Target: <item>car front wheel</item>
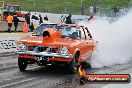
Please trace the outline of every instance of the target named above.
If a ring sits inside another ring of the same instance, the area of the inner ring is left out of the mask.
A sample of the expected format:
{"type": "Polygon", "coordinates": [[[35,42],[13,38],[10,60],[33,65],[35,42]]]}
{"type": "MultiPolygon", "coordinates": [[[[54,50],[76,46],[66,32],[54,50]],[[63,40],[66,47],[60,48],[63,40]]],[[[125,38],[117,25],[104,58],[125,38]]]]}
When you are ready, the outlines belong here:
{"type": "Polygon", "coordinates": [[[27,63],[26,59],[22,58],[18,58],[18,64],[20,71],[25,71],[26,67],[27,67],[27,63]]]}

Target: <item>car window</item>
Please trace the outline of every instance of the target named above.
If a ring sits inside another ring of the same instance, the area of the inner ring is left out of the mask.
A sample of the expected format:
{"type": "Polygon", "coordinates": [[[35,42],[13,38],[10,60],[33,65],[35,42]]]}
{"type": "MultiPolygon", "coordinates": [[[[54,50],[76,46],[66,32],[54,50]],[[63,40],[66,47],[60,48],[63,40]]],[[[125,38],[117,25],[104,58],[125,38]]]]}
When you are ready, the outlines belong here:
{"type": "Polygon", "coordinates": [[[7,6],[5,7],[7,12],[15,12],[16,11],[14,7],[15,6],[7,6]]]}
{"type": "Polygon", "coordinates": [[[80,32],[79,34],[80,28],[81,27],[68,26],[64,26],[59,29],[60,30],[62,34],[62,38],[67,38],[65,37],[70,38],[80,38],[80,32]]]}
{"type": "Polygon", "coordinates": [[[84,29],[80,28],[81,34],[81,39],[84,40],[86,39],[85,33],[83,32],[85,32],[84,29]]]}
{"type": "Polygon", "coordinates": [[[35,34],[38,36],[42,36],[42,33],[45,29],[50,28],[56,28],[57,30],[57,24],[42,24],[36,29],[35,34]]]}
{"type": "Polygon", "coordinates": [[[85,28],[84,27],[85,35],[87,40],[91,39],[91,37],[89,35],[89,31],[85,28]]]}
{"type": "Polygon", "coordinates": [[[87,27],[85,28],[87,35],[87,39],[92,39],[92,36],[89,31],[87,27]]]}

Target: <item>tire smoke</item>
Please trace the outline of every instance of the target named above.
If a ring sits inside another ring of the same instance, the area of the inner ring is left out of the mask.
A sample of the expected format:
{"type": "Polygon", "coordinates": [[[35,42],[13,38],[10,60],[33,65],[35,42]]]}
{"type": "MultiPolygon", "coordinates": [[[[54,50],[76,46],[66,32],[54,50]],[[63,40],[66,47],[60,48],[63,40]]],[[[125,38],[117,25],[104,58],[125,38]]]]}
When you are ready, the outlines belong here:
{"type": "Polygon", "coordinates": [[[111,65],[117,64],[121,64],[126,63],[132,59],[132,23],[131,25],[132,19],[132,11],[126,15],[119,18],[116,22],[110,23],[106,20],[105,20],[100,17],[98,19],[94,19],[97,21],[95,23],[91,24],[89,24],[85,22],[80,22],[80,24],[85,24],[86,27],[87,25],[90,31],[93,36],[93,40],[94,39],[100,42],[99,43],[97,47],[98,47],[96,51],[94,51],[91,59],[90,64],[91,64],[93,68],[98,68],[111,65]]]}

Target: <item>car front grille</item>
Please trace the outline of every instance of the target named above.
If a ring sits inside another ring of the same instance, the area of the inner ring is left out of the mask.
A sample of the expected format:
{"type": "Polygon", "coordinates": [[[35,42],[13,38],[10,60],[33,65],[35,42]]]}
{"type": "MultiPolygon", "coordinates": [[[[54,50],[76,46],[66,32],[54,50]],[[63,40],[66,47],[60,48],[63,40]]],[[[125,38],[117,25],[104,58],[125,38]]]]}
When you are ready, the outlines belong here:
{"type": "Polygon", "coordinates": [[[58,49],[57,48],[49,47],[38,47],[39,52],[45,52],[43,51],[48,52],[56,53],[58,49]]]}

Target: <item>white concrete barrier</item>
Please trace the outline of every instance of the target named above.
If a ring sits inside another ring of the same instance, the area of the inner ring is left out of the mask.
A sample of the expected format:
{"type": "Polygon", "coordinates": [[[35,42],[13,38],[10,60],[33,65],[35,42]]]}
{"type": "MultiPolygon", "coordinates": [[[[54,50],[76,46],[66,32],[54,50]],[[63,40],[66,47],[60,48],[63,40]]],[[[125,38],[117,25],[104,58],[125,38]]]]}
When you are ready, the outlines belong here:
{"type": "MultiPolygon", "coordinates": [[[[8,24],[4,21],[0,21],[0,32],[3,32],[8,30],[8,24]]],[[[18,25],[17,31],[22,31],[23,27],[23,22],[19,22],[18,25]]],[[[14,25],[13,23],[12,26],[11,31],[14,31],[15,30],[14,25]]]]}
{"type": "Polygon", "coordinates": [[[16,50],[17,46],[17,40],[23,37],[27,36],[31,36],[32,33],[31,32],[29,33],[0,33],[0,54],[5,53],[15,52],[17,49],[16,50]]]}
{"type": "Polygon", "coordinates": [[[1,41],[0,42],[0,53],[8,52],[12,52],[16,51],[16,40],[3,40],[1,41]]]}

